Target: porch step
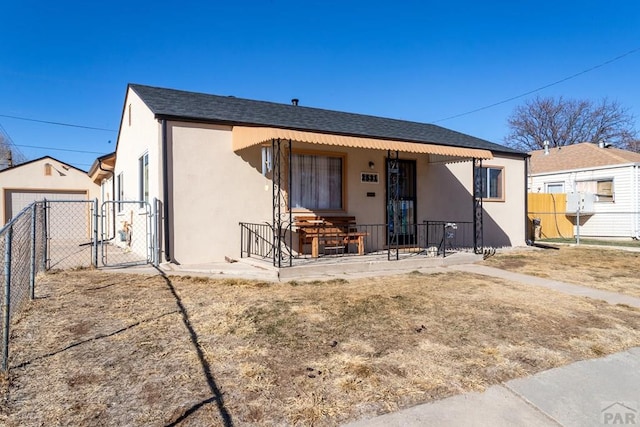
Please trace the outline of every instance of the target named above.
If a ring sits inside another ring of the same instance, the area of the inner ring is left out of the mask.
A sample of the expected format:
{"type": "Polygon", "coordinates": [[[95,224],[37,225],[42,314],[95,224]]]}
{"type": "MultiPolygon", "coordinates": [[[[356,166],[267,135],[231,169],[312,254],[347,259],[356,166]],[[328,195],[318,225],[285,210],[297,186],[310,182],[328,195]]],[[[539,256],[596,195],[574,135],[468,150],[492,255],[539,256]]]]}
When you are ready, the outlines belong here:
{"type": "Polygon", "coordinates": [[[432,257],[420,256],[394,261],[387,260],[386,256],[379,258],[368,257],[322,258],[311,261],[307,264],[283,268],[279,268],[279,281],[319,278],[340,277],[350,277],[375,276],[385,274],[400,274],[423,269],[437,269],[450,265],[475,263],[482,260],[482,256],[471,253],[456,253],[445,257],[432,257]]]}

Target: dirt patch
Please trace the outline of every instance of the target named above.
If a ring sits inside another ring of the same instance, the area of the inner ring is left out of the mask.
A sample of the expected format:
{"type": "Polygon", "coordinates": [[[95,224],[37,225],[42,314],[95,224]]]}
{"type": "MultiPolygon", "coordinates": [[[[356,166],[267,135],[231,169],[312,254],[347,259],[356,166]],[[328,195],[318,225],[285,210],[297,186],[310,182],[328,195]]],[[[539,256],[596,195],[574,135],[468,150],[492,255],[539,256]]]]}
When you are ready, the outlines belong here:
{"type": "Polygon", "coordinates": [[[640,252],[594,248],[574,247],[566,246],[557,250],[527,249],[502,252],[484,261],[485,265],[496,267],[511,271],[595,288],[640,297],[640,276],[637,272],[640,268],[640,252]]]}
{"type": "Polygon", "coordinates": [[[0,422],[9,425],[271,425],[280,424],[333,425],[472,390],[575,361],[603,355],[640,345],[640,311],[480,276],[463,273],[394,276],[350,281],[275,284],[251,281],[111,274],[95,271],[60,272],[39,278],[37,299],[17,318],[13,329],[9,378],[0,384],[4,401],[0,422]]]}

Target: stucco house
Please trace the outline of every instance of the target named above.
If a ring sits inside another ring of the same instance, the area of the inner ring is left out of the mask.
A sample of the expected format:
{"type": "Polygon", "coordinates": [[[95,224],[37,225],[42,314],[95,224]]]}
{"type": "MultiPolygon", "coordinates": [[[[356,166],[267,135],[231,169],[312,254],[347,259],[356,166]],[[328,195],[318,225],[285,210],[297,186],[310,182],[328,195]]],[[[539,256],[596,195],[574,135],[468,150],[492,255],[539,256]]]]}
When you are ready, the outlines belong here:
{"type": "Polygon", "coordinates": [[[3,224],[5,224],[25,207],[36,201],[45,199],[52,200],[91,200],[99,197],[100,187],[92,181],[86,172],[52,157],[46,156],[0,171],[0,186],[2,193],[0,200],[0,208],[3,224]]]}
{"type": "Polygon", "coordinates": [[[116,182],[115,200],[158,201],[162,218],[159,234],[163,260],[184,264],[204,263],[239,257],[247,244],[265,244],[273,251],[297,256],[307,251],[294,236],[301,232],[294,223],[299,215],[351,217],[366,245],[359,252],[372,252],[392,245],[415,246],[420,244],[416,232],[428,222],[436,220],[466,222],[473,225],[475,243],[481,246],[509,246],[525,244],[526,154],[491,142],[434,125],[300,106],[295,99],[290,105],[132,84],[126,90],[118,138],[114,175],[116,182]],[[251,227],[266,226],[266,233],[251,227]]]}
{"type": "MultiPolygon", "coordinates": [[[[530,193],[581,193],[589,199],[587,212],[582,212],[580,223],[580,235],[598,237],[629,237],[640,238],[640,153],[623,150],[605,144],[582,143],[572,145],[532,151],[530,159],[528,185],[530,193]]],[[[560,206],[557,211],[567,211],[567,206],[560,206]]]]}

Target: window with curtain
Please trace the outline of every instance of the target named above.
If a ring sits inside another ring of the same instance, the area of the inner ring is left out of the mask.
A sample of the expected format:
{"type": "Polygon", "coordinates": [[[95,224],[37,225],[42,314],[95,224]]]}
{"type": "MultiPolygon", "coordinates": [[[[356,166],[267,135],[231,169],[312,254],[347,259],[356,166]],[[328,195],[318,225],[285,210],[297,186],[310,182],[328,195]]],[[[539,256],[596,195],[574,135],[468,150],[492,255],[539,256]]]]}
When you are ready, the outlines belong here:
{"type": "Polygon", "coordinates": [[[292,154],[291,163],[292,180],[291,184],[290,207],[294,209],[327,210],[343,210],[343,156],[300,154],[292,154]]]}
{"type": "Polygon", "coordinates": [[[503,185],[504,187],[503,178],[503,168],[487,167],[483,167],[478,170],[481,176],[482,186],[482,198],[487,199],[504,200],[503,185]]]}

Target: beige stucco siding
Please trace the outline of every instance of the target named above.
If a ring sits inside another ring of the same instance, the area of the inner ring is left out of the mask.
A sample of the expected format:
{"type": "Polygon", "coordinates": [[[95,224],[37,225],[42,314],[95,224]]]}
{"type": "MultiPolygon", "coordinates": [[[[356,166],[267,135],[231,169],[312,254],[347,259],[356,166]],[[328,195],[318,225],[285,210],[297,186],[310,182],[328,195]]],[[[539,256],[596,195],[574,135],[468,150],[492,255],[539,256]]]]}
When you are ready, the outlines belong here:
{"type": "MultiPolygon", "coordinates": [[[[483,205],[483,229],[484,245],[497,247],[506,246],[517,246],[525,244],[525,162],[520,158],[513,158],[497,155],[492,160],[483,162],[484,167],[503,167],[504,179],[504,201],[498,201],[484,200],[483,205]]],[[[430,219],[449,221],[473,221],[473,164],[469,161],[457,163],[443,164],[430,164],[425,179],[426,192],[432,196],[423,200],[424,212],[430,219]]]]}
{"type": "Polygon", "coordinates": [[[173,227],[171,239],[172,243],[172,258],[175,262],[192,264],[223,260],[225,256],[236,258],[240,256],[240,231],[239,222],[261,223],[272,221],[272,193],[270,180],[262,176],[260,164],[260,149],[248,150],[241,156],[232,151],[231,127],[222,126],[169,122],[168,135],[172,182],[170,184],[170,216],[173,227]]]}
{"type": "Polygon", "coordinates": [[[100,198],[100,187],[92,181],[87,174],[49,157],[41,159],[0,172],[0,187],[2,191],[0,197],[0,213],[2,217],[3,225],[9,219],[11,206],[7,206],[7,199],[8,195],[24,192],[30,192],[34,194],[41,194],[49,192],[62,193],[67,192],[71,193],[86,192],[86,199],[100,198]],[[51,175],[45,174],[47,169],[51,175]]]}
{"type": "MultiPolygon", "coordinates": [[[[153,206],[142,207],[133,201],[140,201],[142,197],[140,193],[141,171],[139,160],[143,155],[148,154],[149,182],[149,204],[156,198],[162,200],[160,175],[161,171],[160,132],[161,126],[150,109],[144,104],[135,92],[129,89],[125,101],[116,152],[116,160],[114,176],[116,187],[114,192],[111,182],[107,184],[111,189],[105,187],[105,193],[110,192],[113,200],[121,200],[131,202],[117,205],[116,210],[113,205],[108,205],[105,214],[105,222],[108,226],[108,236],[117,236],[120,231],[131,230],[132,250],[142,257],[147,250],[147,239],[150,232],[147,213],[152,212],[153,206]],[[122,194],[118,194],[117,182],[122,182],[122,194]]],[[[114,239],[116,245],[125,245],[118,239],[114,239]]]]}
{"type": "Polygon", "coordinates": [[[136,201],[140,200],[139,181],[139,160],[146,152],[149,156],[149,196],[150,202],[154,198],[162,199],[161,188],[161,169],[160,130],[161,126],[147,106],[143,103],[135,92],[129,89],[125,102],[116,155],[115,177],[121,174],[124,184],[123,200],[136,201]]]}

